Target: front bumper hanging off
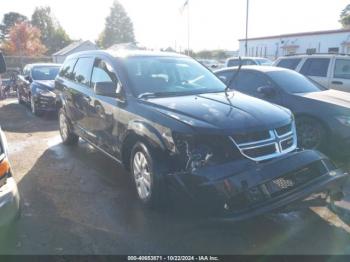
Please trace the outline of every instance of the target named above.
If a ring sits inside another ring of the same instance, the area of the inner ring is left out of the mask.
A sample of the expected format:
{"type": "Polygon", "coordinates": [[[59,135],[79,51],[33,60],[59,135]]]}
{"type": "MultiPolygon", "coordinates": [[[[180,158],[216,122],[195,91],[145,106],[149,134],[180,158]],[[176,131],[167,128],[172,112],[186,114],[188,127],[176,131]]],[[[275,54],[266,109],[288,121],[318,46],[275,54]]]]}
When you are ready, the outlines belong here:
{"type": "Polygon", "coordinates": [[[335,193],[340,192],[349,175],[344,171],[335,167],[326,156],[319,152],[311,150],[294,152],[273,160],[263,163],[259,163],[246,159],[236,161],[221,165],[207,167],[190,172],[178,172],[169,175],[170,184],[185,193],[199,205],[204,206],[216,211],[213,215],[228,220],[240,220],[276,210],[303,200],[314,193],[325,192],[335,193]]]}

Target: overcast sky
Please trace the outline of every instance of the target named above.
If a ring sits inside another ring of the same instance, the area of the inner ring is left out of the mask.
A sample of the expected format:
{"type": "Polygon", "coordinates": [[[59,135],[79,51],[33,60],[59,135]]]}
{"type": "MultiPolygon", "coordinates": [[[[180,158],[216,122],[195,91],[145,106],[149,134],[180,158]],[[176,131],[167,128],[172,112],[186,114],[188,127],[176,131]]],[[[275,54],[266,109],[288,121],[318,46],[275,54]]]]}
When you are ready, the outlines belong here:
{"type": "MultiPolygon", "coordinates": [[[[338,22],[340,12],[350,1],[346,0],[250,0],[250,9],[249,36],[252,37],[310,31],[337,29],[341,26],[338,22]]],[[[243,38],[245,34],[245,10],[246,0],[189,0],[190,16],[190,47],[195,50],[222,48],[232,50],[238,49],[238,39],[243,38]]],[[[133,22],[137,41],[146,46],[156,48],[171,46],[186,48],[187,44],[187,13],[180,14],[180,9],[186,0],[120,0],[133,22]]],[[[50,6],[54,14],[64,28],[73,39],[84,39],[96,40],[99,33],[103,30],[105,19],[114,0],[0,0],[0,16],[9,11],[19,12],[30,17],[36,6],[50,6]]]]}

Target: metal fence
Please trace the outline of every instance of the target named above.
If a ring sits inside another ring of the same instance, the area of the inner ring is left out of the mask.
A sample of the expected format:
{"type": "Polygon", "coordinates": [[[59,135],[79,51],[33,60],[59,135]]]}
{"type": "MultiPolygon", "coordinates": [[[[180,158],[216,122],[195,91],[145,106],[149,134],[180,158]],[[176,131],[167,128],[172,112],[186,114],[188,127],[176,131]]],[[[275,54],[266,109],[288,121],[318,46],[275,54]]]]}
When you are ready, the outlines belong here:
{"type": "Polygon", "coordinates": [[[39,63],[44,62],[42,63],[52,62],[52,57],[45,56],[43,57],[37,57],[19,56],[5,56],[5,58],[6,64],[8,68],[17,68],[21,70],[23,69],[23,68],[26,64],[35,63],[39,63]]]}

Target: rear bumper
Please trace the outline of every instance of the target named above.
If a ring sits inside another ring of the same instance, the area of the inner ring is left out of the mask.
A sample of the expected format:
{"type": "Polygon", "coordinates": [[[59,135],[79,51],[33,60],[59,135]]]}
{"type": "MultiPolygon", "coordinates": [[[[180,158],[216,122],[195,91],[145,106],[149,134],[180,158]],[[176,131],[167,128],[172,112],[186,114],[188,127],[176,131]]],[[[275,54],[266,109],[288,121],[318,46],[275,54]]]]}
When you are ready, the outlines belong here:
{"type": "Polygon", "coordinates": [[[302,200],[314,193],[328,191],[340,191],[342,186],[346,181],[348,177],[347,173],[340,169],[336,169],[330,162],[327,157],[317,151],[309,150],[304,151],[294,152],[265,163],[257,163],[246,159],[212,167],[204,168],[190,173],[186,172],[171,174],[169,176],[171,183],[169,184],[180,188],[181,192],[185,193],[199,205],[210,209],[214,212],[212,216],[232,221],[244,219],[282,208],[297,201],[302,200]],[[271,183],[282,178],[285,187],[279,191],[272,191],[271,183]],[[288,185],[291,179],[288,177],[295,174],[302,174],[298,176],[299,184],[292,186],[288,185]]]}
{"type": "Polygon", "coordinates": [[[17,185],[13,177],[8,177],[10,178],[7,178],[6,182],[0,189],[0,226],[6,226],[16,218],[19,212],[20,206],[20,199],[17,187],[17,185]]]}

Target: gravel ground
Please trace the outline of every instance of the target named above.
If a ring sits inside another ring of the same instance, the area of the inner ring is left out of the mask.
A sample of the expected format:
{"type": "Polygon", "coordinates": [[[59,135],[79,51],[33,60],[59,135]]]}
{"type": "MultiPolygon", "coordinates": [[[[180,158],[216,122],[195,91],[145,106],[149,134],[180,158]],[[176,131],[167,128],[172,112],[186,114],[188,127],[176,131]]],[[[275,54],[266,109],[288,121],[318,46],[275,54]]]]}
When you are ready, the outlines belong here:
{"type": "Polygon", "coordinates": [[[344,254],[350,254],[350,228],[345,219],[336,215],[326,207],[316,208],[295,212],[261,217],[238,223],[224,223],[208,221],[179,207],[175,207],[163,213],[154,212],[142,208],[135,197],[135,191],[128,174],[119,165],[81,141],[77,147],[66,147],[61,144],[58,132],[57,119],[53,116],[34,117],[25,106],[17,104],[15,100],[10,99],[0,102],[0,124],[8,137],[10,157],[22,200],[22,211],[20,219],[13,225],[7,229],[6,241],[2,241],[0,252],[8,254],[192,254],[344,254]]]}

